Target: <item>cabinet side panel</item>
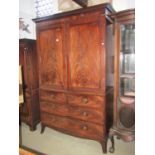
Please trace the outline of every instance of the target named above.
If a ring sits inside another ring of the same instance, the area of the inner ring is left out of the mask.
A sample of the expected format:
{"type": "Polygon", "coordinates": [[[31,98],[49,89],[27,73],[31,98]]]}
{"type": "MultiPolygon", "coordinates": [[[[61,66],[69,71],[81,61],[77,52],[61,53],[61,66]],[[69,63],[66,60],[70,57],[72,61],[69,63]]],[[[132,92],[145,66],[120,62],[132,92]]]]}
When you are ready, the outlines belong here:
{"type": "Polygon", "coordinates": [[[110,130],[108,129],[112,126],[113,120],[113,102],[114,96],[113,98],[114,92],[114,42],[113,25],[111,24],[107,26],[106,33],[106,52],[107,50],[106,58],[107,62],[105,63],[107,63],[106,68],[106,102],[107,118],[107,129],[110,130]]]}

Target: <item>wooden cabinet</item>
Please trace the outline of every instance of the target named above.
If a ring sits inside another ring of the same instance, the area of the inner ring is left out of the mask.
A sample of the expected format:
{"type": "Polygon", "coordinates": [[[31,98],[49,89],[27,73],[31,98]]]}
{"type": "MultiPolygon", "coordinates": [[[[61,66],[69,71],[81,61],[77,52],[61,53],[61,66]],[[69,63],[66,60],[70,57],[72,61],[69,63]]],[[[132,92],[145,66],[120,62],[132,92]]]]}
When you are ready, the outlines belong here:
{"type": "Polygon", "coordinates": [[[107,116],[107,105],[110,104],[106,95],[110,92],[106,84],[106,77],[108,70],[106,70],[107,61],[106,57],[108,53],[106,40],[107,34],[107,30],[111,20],[109,21],[107,17],[107,13],[114,12],[113,8],[108,4],[104,4],[95,6],[83,9],[80,9],[69,12],[62,13],[46,17],[35,19],[37,30],[37,48],[39,64],[39,82],[41,118],[42,129],[42,133],[46,126],[50,127],[59,131],[80,137],[92,139],[99,141],[103,148],[103,152],[107,152],[106,147],[108,135],[107,116]]]}
{"type": "Polygon", "coordinates": [[[135,10],[127,10],[125,11],[119,12],[110,16],[114,19],[115,39],[115,63],[114,90],[114,106],[113,104],[114,110],[113,126],[110,130],[110,135],[112,142],[112,146],[109,151],[113,152],[114,150],[114,141],[113,136],[115,135],[123,140],[127,142],[132,141],[134,140],[135,126],[135,43],[134,45],[135,39],[135,10]]]}
{"type": "Polygon", "coordinates": [[[22,67],[23,82],[24,96],[24,103],[21,105],[20,110],[20,121],[27,123],[30,127],[30,130],[35,130],[36,128],[37,122],[38,124],[40,120],[39,99],[39,89],[38,74],[37,59],[36,46],[36,42],[35,40],[25,39],[20,39],[19,42],[19,65],[23,66],[22,67]]]}

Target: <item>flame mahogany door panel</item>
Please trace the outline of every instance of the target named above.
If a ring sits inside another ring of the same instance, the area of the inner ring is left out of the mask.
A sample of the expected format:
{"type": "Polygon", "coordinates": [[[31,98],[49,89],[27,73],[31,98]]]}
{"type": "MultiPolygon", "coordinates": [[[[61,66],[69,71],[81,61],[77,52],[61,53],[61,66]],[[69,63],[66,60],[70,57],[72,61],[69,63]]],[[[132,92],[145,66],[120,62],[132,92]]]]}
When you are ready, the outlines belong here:
{"type": "Polygon", "coordinates": [[[40,30],[39,35],[39,58],[40,64],[39,62],[40,68],[40,84],[41,88],[42,86],[59,89],[65,89],[66,85],[66,78],[65,74],[66,70],[65,63],[65,55],[63,49],[64,51],[64,31],[62,26],[60,25],[56,25],[51,28],[46,28],[42,30],[40,30]]]}
{"type": "Polygon", "coordinates": [[[99,21],[98,20],[94,21],[94,17],[92,21],[86,22],[82,24],[80,22],[85,19],[82,18],[81,21],[75,22],[70,24],[69,33],[69,37],[70,41],[68,57],[69,57],[69,89],[75,90],[83,90],[100,91],[103,89],[104,85],[103,72],[104,74],[104,46],[103,48],[104,42],[104,36],[103,32],[105,28],[104,27],[104,21],[103,19],[99,21]]]}

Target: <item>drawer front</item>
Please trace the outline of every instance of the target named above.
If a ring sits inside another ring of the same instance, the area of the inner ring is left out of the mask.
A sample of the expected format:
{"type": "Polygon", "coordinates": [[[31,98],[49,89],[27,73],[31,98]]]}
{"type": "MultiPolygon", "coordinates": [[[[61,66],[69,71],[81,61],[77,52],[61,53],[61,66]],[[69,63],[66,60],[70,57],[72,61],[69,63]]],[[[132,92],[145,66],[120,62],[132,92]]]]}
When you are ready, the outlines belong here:
{"type": "Polygon", "coordinates": [[[68,103],[73,105],[86,107],[101,108],[99,109],[103,108],[103,98],[102,96],[86,95],[68,95],[68,103]]]}
{"type": "Polygon", "coordinates": [[[65,93],[50,91],[45,91],[41,90],[40,93],[40,100],[43,101],[50,101],[62,103],[66,103],[66,94],[65,93]]]}
{"type": "Polygon", "coordinates": [[[56,114],[62,116],[67,116],[68,114],[68,106],[67,108],[66,104],[50,103],[52,102],[48,103],[50,102],[40,102],[40,109],[42,112],[46,112],[52,114],[56,114]]]}
{"type": "Polygon", "coordinates": [[[61,117],[49,114],[43,113],[42,112],[41,120],[43,124],[54,128],[70,134],[73,135],[86,138],[95,139],[102,139],[103,135],[103,126],[95,124],[82,121],[76,120],[77,119],[72,119],[64,117],[61,117]]]}
{"type": "Polygon", "coordinates": [[[73,117],[74,118],[90,122],[94,123],[103,124],[103,117],[104,119],[103,115],[103,111],[101,110],[87,108],[83,108],[70,106],[68,107],[69,111],[69,116],[73,117]]]}
{"type": "Polygon", "coordinates": [[[103,124],[103,111],[101,110],[86,108],[77,107],[71,106],[64,104],[42,102],[40,102],[40,108],[42,112],[46,112],[52,114],[54,114],[62,116],[68,116],[68,117],[77,119],[86,121],[94,123],[103,124]]]}

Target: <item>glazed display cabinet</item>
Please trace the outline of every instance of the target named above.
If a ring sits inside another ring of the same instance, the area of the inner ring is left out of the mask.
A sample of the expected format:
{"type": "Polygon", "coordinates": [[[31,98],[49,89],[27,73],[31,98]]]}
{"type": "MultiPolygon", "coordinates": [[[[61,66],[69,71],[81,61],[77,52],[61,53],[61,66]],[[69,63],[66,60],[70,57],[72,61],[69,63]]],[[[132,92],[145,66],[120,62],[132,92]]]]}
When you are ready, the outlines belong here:
{"type": "Polygon", "coordinates": [[[119,12],[111,16],[114,20],[114,26],[115,44],[115,48],[114,69],[114,94],[113,115],[113,125],[111,129],[110,130],[110,136],[112,143],[112,147],[110,148],[110,152],[114,152],[114,135],[116,135],[118,139],[119,138],[127,142],[132,141],[134,140],[135,126],[135,23],[134,19],[135,11],[133,10],[129,10],[125,11],[119,12]]]}

